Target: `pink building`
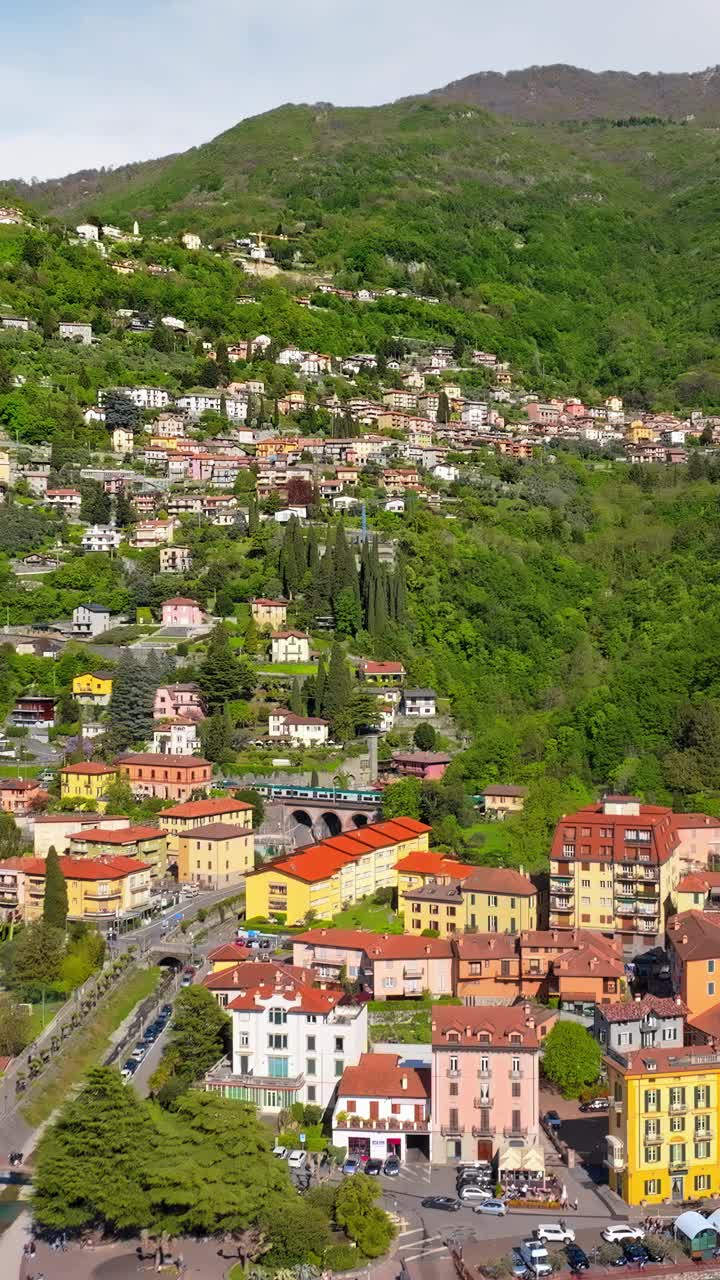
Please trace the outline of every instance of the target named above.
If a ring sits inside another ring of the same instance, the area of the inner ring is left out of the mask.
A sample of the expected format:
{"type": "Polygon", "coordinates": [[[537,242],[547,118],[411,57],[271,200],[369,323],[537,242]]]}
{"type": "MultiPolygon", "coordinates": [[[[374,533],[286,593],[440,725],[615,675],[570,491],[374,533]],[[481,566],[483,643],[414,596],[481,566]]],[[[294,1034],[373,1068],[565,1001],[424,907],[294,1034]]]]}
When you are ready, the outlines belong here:
{"type": "Polygon", "coordinates": [[[357,1065],[346,1067],[339,1085],[332,1123],[334,1145],[346,1147],[349,1156],[384,1159],[389,1155],[395,1155],[404,1162],[409,1150],[430,1159],[430,1070],[416,1069],[405,1064],[395,1054],[363,1053],[357,1065]]]}
{"type": "Polygon", "coordinates": [[[293,938],[293,965],[312,970],[319,979],[337,981],[343,969],[348,978],[359,983],[360,989],[372,993],[377,1000],[420,996],[425,990],[436,996],[452,994],[453,954],[450,939],[420,937],[408,935],[381,935],[362,930],[314,929],[293,938]]]}
{"type": "Polygon", "coordinates": [[[432,1006],[432,1111],[431,1156],[433,1164],[491,1158],[497,1153],[502,1168],[504,1154],[511,1148],[537,1151],[542,1166],[539,1127],[538,1065],[540,1037],[529,1004],[507,1007],[432,1006]]]}
{"type": "Polygon", "coordinates": [[[205,616],[201,607],[195,600],[183,597],[174,597],[162,603],[162,626],[171,626],[193,627],[201,625],[204,621],[205,616]]]}
{"type": "Polygon", "coordinates": [[[392,760],[393,767],[401,774],[426,780],[438,780],[442,778],[451,760],[451,756],[447,753],[423,751],[399,751],[393,753],[392,760]]]}
{"type": "Polygon", "coordinates": [[[17,778],[0,779],[0,809],[7,813],[23,815],[31,811],[35,805],[41,803],[48,798],[46,793],[37,781],[24,780],[17,778]]]}
{"type": "Polygon", "coordinates": [[[153,710],[154,719],[173,719],[179,717],[188,718],[197,722],[205,718],[206,710],[202,693],[199,686],[193,682],[189,682],[157,687],[155,696],[153,710]]]}
{"type": "Polygon", "coordinates": [[[679,813],[673,815],[672,823],[678,842],[678,854],[682,868],[686,871],[720,869],[720,819],[700,813],[679,813]]]}

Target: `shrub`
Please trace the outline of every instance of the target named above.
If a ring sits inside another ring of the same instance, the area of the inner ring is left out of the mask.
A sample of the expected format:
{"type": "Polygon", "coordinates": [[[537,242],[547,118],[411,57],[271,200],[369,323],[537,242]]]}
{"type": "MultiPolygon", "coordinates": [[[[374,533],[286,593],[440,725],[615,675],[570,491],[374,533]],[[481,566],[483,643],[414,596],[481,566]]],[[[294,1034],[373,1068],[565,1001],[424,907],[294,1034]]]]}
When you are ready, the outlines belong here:
{"type": "Polygon", "coordinates": [[[350,1270],[356,1267],[361,1260],[361,1256],[355,1246],[343,1243],[332,1246],[326,1250],[324,1259],[326,1267],[333,1271],[338,1272],[350,1270]]]}

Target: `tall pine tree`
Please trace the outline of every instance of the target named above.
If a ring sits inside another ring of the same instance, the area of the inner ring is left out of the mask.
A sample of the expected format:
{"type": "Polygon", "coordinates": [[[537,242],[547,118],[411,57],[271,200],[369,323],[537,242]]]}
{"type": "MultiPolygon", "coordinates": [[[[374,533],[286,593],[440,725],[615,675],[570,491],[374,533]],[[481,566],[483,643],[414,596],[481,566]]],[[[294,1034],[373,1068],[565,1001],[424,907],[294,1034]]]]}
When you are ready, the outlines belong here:
{"type": "Polygon", "coordinates": [[[45,881],[43,907],[43,920],[46,924],[65,931],[68,909],[68,900],[67,885],[55,847],[51,845],[47,855],[45,870],[45,881]]]}
{"type": "Polygon", "coordinates": [[[135,660],[126,649],[121,656],[113,678],[113,687],[108,711],[109,735],[114,750],[122,751],[134,744],[144,742],[150,735],[152,729],[154,689],[145,668],[135,660]]]}

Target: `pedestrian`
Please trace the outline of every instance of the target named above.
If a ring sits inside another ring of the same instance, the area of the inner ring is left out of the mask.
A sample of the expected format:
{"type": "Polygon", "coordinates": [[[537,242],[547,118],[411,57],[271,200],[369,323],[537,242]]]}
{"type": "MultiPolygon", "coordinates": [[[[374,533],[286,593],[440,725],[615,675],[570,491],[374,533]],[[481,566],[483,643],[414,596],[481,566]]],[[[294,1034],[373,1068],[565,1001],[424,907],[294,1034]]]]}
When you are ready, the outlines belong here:
{"type": "Polygon", "coordinates": [[[64,1231],[60,1239],[60,1247],[63,1252],[67,1251],[67,1235],[64,1231]]]}
{"type": "Polygon", "coordinates": [[[577,1213],[579,1206],[578,1198],[576,1197],[573,1202],[572,1205],[573,1210],[577,1213]]]}
{"type": "Polygon", "coordinates": [[[29,1252],[30,1258],[34,1260],[36,1253],[36,1248],[35,1244],[34,1239],[31,1239],[30,1244],[29,1252]]]}

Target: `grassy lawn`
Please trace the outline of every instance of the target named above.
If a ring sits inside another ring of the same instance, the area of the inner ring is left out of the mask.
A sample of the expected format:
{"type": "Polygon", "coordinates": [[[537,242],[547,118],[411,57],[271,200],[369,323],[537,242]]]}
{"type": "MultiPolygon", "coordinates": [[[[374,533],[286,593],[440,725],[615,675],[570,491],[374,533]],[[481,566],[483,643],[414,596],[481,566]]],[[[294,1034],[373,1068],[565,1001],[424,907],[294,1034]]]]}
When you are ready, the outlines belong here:
{"type": "Polygon", "coordinates": [[[380,933],[402,934],[404,930],[402,924],[389,905],[378,905],[372,899],[368,898],[357,903],[333,917],[333,927],[348,929],[360,928],[380,933]]]}
{"type": "Polygon", "coordinates": [[[43,1006],[42,1001],[33,1004],[31,1019],[31,1027],[33,1040],[37,1037],[44,1028],[54,1017],[59,1011],[65,1001],[61,999],[57,999],[53,1000],[46,998],[44,1006],[44,1017],[43,1014],[43,1006]]]}
{"type": "Polygon", "coordinates": [[[30,777],[35,777],[48,766],[40,764],[36,765],[29,765],[23,762],[21,766],[10,764],[4,764],[0,765],[0,777],[10,777],[17,778],[21,773],[24,780],[30,777]]]}
{"type": "Polygon", "coordinates": [[[509,829],[501,822],[483,822],[479,821],[461,829],[463,834],[475,843],[472,837],[483,836],[482,844],[478,841],[476,847],[484,854],[506,854],[509,849],[509,829]]]}
{"type": "Polygon", "coordinates": [[[123,980],[78,1036],[70,1041],[66,1050],[61,1054],[56,1068],[52,1068],[38,1084],[22,1109],[23,1116],[33,1127],[43,1123],[64,1100],[71,1089],[87,1071],[101,1061],[108,1049],[110,1036],[130,1014],[136,1005],[154,991],[163,973],[157,966],[133,973],[123,980]]]}
{"type": "Polygon", "coordinates": [[[257,661],[255,664],[256,671],[266,674],[311,675],[317,674],[317,664],[313,663],[277,663],[257,661]]]}

